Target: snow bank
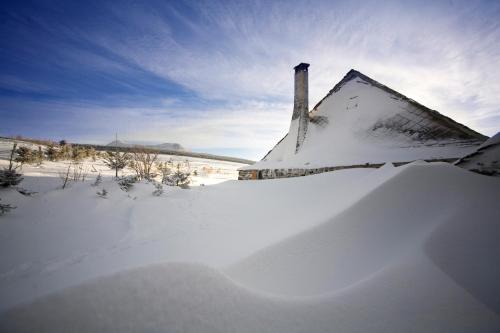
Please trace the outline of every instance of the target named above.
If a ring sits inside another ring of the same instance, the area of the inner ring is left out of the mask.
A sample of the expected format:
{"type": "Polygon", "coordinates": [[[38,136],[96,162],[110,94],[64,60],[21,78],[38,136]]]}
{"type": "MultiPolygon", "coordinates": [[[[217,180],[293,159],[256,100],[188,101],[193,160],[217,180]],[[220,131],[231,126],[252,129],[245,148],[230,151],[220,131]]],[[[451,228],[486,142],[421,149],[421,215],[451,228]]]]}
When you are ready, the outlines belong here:
{"type": "MultiPolygon", "coordinates": [[[[500,196],[500,184],[498,180],[473,174],[444,163],[440,164],[412,164],[365,196],[361,200],[327,222],[289,239],[262,250],[225,270],[231,277],[248,287],[263,292],[288,296],[306,296],[326,294],[348,287],[405,258],[408,252],[421,251],[426,240],[437,226],[448,224],[478,227],[477,234],[500,235],[500,207],[496,202],[500,196]]],[[[482,260],[488,279],[500,278],[500,266],[492,264],[491,259],[500,257],[500,245],[482,242],[478,237],[477,242],[462,244],[462,250],[478,248],[490,251],[486,257],[463,258],[462,267],[468,267],[467,258],[474,265],[474,260],[482,260]]],[[[457,242],[456,234],[451,233],[447,240],[457,242]]],[[[499,289],[490,282],[490,291],[499,289]]],[[[500,302],[500,291],[495,298],[500,302]]],[[[479,283],[486,278],[482,277],[476,282],[479,283]]]]}
{"type": "Polygon", "coordinates": [[[74,184],[67,190],[56,189],[27,198],[12,190],[1,192],[2,200],[17,205],[17,209],[2,217],[0,230],[3,240],[0,244],[0,294],[0,310],[21,302],[25,302],[54,291],[81,283],[88,279],[154,263],[177,261],[195,262],[221,267],[231,264],[262,248],[324,222],[347,207],[401,169],[392,167],[379,170],[363,169],[342,171],[297,179],[275,180],[259,182],[234,181],[212,186],[196,187],[189,190],[167,187],[161,197],[152,196],[154,186],[146,183],[136,184],[128,194],[119,189],[115,182],[107,177],[99,187],[90,186],[90,182],[74,184]],[[107,199],[99,198],[95,192],[104,188],[109,192],[107,199]]]}
{"type": "Polygon", "coordinates": [[[97,198],[94,187],[84,183],[66,190],[55,190],[30,198],[20,196],[12,191],[3,191],[19,208],[0,220],[0,309],[0,331],[17,332],[110,332],[164,331],[180,332],[500,332],[500,269],[496,261],[500,255],[500,205],[500,180],[472,173],[448,164],[418,162],[398,168],[389,165],[377,170],[365,169],[340,171],[299,178],[231,182],[188,190],[170,189],[161,197],[152,196],[152,184],[139,184],[129,193],[123,192],[106,179],[103,184],[110,192],[108,199],[97,198]]]}
{"type": "Polygon", "coordinates": [[[500,319],[495,314],[464,291],[423,257],[417,257],[388,270],[384,274],[339,294],[327,297],[307,299],[294,299],[270,297],[251,292],[239,286],[215,270],[204,266],[188,264],[168,264],[138,269],[95,280],[80,286],[57,293],[3,314],[0,318],[0,330],[11,332],[245,332],[402,332],[410,331],[423,332],[497,332],[500,328],[500,319]]]}

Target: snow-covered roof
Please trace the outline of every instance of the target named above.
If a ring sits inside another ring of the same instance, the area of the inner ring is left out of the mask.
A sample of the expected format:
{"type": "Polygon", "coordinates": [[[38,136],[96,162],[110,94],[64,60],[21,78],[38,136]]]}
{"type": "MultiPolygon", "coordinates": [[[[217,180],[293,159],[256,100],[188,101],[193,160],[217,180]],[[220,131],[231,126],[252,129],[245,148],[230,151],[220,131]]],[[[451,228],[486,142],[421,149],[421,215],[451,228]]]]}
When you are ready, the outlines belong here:
{"type": "Polygon", "coordinates": [[[371,163],[410,161],[420,159],[458,158],[474,151],[487,137],[403,95],[355,70],[350,70],[345,76],[309,113],[310,122],[303,145],[296,154],[295,149],[296,143],[294,137],[287,135],[258,163],[240,169],[293,168],[306,168],[371,163]]]}
{"type": "Polygon", "coordinates": [[[500,175],[500,131],[497,134],[490,138],[482,144],[473,152],[463,157],[454,164],[466,169],[489,175],[500,175]]]}

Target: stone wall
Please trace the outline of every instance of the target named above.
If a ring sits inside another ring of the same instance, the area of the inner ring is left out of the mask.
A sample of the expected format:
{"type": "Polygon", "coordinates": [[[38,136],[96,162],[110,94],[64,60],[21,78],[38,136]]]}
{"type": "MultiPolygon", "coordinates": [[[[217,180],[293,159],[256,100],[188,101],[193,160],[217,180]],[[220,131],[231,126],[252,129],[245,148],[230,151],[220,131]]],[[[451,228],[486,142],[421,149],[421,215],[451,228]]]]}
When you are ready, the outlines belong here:
{"type": "Polygon", "coordinates": [[[274,169],[246,170],[240,170],[238,179],[241,180],[268,179],[298,177],[310,175],[339,170],[353,168],[380,168],[383,164],[368,164],[346,166],[326,167],[306,169],[307,168],[292,168],[284,169],[286,168],[274,169]]]}
{"type": "MultiPolygon", "coordinates": [[[[341,166],[314,168],[306,169],[308,168],[286,168],[270,169],[248,170],[239,170],[239,175],[238,180],[247,180],[270,179],[283,178],[298,177],[340,170],[356,168],[379,168],[386,163],[366,163],[364,164],[341,166]]],[[[458,158],[447,158],[443,159],[436,159],[426,160],[426,162],[445,162],[450,163],[455,162],[458,158]]],[[[392,162],[393,165],[397,167],[403,165],[413,162],[414,161],[407,161],[405,162],[392,162]]]]}

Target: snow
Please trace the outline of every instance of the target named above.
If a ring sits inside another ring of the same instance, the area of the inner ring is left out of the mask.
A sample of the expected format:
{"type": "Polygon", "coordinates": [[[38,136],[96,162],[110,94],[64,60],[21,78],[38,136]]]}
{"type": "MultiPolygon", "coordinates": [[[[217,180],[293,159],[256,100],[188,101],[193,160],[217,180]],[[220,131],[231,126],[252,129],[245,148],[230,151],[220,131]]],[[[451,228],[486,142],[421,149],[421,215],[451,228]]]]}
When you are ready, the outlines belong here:
{"type": "Polygon", "coordinates": [[[319,167],[352,165],[369,163],[406,162],[423,159],[459,158],[474,151],[484,140],[474,139],[458,139],[450,134],[445,138],[418,137],[419,134],[434,133],[446,133],[445,125],[438,123],[422,109],[417,107],[409,101],[382,89],[360,78],[355,78],[342,85],[340,89],[325,98],[310,114],[312,119],[327,119],[327,123],[323,122],[309,124],[305,140],[299,152],[295,153],[296,136],[288,135],[261,161],[253,165],[242,167],[241,169],[315,168],[319,167]],[[412,136],[402,130],[416,131],[412,136]]]}
{"type": "MultiPolygon", "coordinates": [[[[158,154],[158,161],[163,162],[172,161],[174,166],[178,163],[184,164],[189,163],[189,167],[192,173],[197,172],[197,176],[192,174],[190,186],[209,185],[215,184],[229,180],[234,180],[238,178],[238,169],[246,164],[241,163],[193,157],[162,154],[158,154]]],[[[27,165],[23,166],[22,173],[27,176],[21,186],[28,187],[33,191],[45,191],[48,185],[51,190],[57,188],[59,182],[47,177],[53,177],[58,178],[59,174],[67,170],[70,161],[61,161],[57,162],[45,161],[41,166],[27,165]],[[52,182],[55,185],[51,187],[52,182]]],[[[80,162],[80,164],[86,172],[88,180],[93,180],[100,173],[104,176],[114,176],[115,171],[106,166],[101,159],[94,161],[87,159],[80,162]]],[[[0,139],[0,167],[7,166],[13,143],[11,139],[0,139]]],[[[25,146],[37,150],[39,145],[18,141],[18,146],[25,146]]],[[[119,172],[119,176],[133,175],[134,171],[128,168],[119,172]]]]}
{"type": "MultiPolygon", "coordinates": [[[[151,263],[169,261],[184,261],[205,263],[220,267],[233,263],[259,249],[324,221],[331,215],[342,210],[364,193],[383,181],[383,176],[369,176],[373,172],[361,169],[327,174],[298,181],[271,181],[260,184],[252,182],[228,182],[214,186],[197,187],[189,190],[165,187],[166,193],[161,197],[152,196],[153,185],[144,183],[138,184],[128,193],[121,191],[113,180],[106,178],[98,188],[90,186],[91,182],[72,184],[71,188],[64,190],[57,189],[43,195],[27,198],[14,191],[2,195],[2,200],[19,206],[0,227],[5,240],[0,245],[0,252],[18,253],[1,261],[0,268],[8,284],[1,286],[0,309],[19,299],[32,298],[48,291],[77,283],[96,276],[151,263]],[[304,210],[299,206],[289,209],[293,199],[283,193],[302,193],[308,197],[303,201],[311,210],[304,210]],[[350,192],[341,197],[331,204],[331,186],[350,192]],[[98,198],[94,192],[105,187],[110,193],[107,199],[98,198]],[[65,207],[61,211],[55,207],[65,207]]],[[[379,174],[388,174],[400,171],[392,166],[379,174]]]]}
{"type": "Polygon", "coordinates": [[[500,132],[487,140],[472,153],[462,158],[458,161],[455,164],[463,168],[477,172],[490,175],[500,176],[500,132]]]}
{"type": "Polygon", "coordinates": [[[256,181],[228,181],[210,186],[200,186],[185,190],[168,186],[161,197],[152,196],[154,185],[145,182],[136,184],[130,192],[122,192],[107,173],[101,186],[93,187],[90,181],[75,183],[65,190],[57,188],[58,179],[43,174],[54,167],[39,170],[39,174],[27,177],[25,187],[38,186],[41,192],[29,198],[12,189],[0,189],[1,203],[11,203],[19,207],[0,218],[0,331],[18,332],[37,331],[57,332],[80,331],[107,332],[167,331],[172,332],[390,332],[499,332],[500,326],[500,269],[496,261],[500,254],[500,205],[500,179],[479,175],[449,164],[416,162],[397,168],[389,164],[379,169],[350,169],[305,177],[256,181]],[[94,193],[104,187],[109,191],[108,198],[101,199],[94,193]]]}
{"type": "Polygon", "coordinates": [[[487,140],[477,148],[479,150],[485,148],[489,146],[496,145],[500,144],[500,132],[499,132],[487,140]]]}

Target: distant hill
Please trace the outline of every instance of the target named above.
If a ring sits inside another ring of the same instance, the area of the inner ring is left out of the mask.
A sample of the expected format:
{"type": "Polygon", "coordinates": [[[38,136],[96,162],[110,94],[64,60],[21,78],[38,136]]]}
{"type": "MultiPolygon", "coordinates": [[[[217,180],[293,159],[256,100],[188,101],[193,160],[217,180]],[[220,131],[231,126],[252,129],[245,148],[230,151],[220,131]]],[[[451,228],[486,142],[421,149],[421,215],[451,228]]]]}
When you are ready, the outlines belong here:
{"type": "Polygon", "coordinates": [[[189,151],[186,149],[181,145],[177,143],[163,143],[155,145],[144,145],[131,143],[127,143],[119,140],[114,140],[106,145],[106,146],[117,147],[125,147],[129,148],[138,147],[143,147],[156,149],[160,150],[179,151],[189,151]]]}

